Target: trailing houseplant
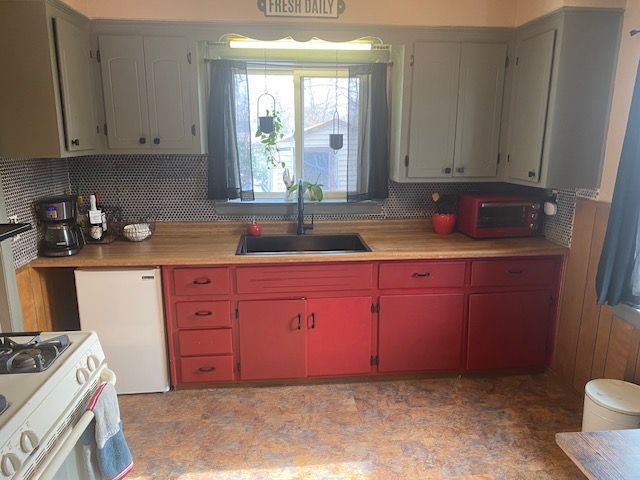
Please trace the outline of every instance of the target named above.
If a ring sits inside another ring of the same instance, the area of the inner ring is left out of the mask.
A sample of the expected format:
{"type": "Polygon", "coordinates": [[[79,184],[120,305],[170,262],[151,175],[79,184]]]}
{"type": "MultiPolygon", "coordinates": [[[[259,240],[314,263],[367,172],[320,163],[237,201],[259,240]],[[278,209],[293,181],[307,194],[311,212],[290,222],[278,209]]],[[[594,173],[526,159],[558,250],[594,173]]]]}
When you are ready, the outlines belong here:
{"type": "MultiPolygon", "coordinates": [[[[270,133],[263,132],[259,125],[254,137],[258,138],[264,149],[264,151],[267,161],[267,165],[271,168],[275,168],[280,167],[285,168],[285,163],[280,160],[280,153],[277,145],[278,141],[284,138],[283,127],[282,121],[279,113],[274,109],[270,115],[273,119],[273,129],[270,133]]],[[[271,113],[267,110],[267,116],[271,113]]]]}
{"type": "Polygon", "coordinates": [[[432,194],[432,199],[435,204],[436,212],[432,216],[432,222],[434,230],[437,234],[446,235],[451,233],[454,231],[457,218],[457,202],[458,200],[456,195],[441,195],[437,192],[432,194]]]}

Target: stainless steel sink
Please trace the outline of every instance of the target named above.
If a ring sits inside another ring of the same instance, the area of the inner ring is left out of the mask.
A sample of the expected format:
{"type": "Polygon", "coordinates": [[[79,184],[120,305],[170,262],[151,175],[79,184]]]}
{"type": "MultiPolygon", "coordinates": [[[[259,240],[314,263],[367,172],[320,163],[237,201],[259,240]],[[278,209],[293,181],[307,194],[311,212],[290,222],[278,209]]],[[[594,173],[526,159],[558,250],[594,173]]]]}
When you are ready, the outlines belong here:
{"type": "Polygon", "coordinates": [[[235,255],[272,255],[295,254],[310,254],[325,253],[329,254],[344,253],[367,252],[371,251],[370,249],[358,234],[338,234],[334,235],[265,235],[256,237],[247,235],[242,235],[235,255]]]}

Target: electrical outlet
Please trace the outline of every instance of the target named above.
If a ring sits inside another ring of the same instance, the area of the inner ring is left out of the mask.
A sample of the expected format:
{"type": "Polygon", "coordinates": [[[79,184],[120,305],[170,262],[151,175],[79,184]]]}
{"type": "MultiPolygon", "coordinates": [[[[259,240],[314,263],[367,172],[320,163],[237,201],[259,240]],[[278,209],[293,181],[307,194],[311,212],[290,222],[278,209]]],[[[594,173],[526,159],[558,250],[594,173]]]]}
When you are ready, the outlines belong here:
{"type": "MultiPolygon", "coordinates": [[[[16,215],[11,215],[13,216],[9,216],[8,219],[9,223],[12,223],[17,224],[18,222],[18,216],[16,215]]],[[[12,243],[14,243],[20,240],[21,236],[20,234],[13,236],[12,239],[12,243]]]]}

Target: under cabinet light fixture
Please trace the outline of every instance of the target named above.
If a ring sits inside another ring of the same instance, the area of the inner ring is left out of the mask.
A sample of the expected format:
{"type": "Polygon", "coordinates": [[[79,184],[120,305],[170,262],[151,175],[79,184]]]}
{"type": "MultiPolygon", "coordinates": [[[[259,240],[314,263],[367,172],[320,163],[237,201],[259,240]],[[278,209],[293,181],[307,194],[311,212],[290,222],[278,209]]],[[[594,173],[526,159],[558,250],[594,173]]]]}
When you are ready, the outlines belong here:
{"type": "Polygon", "coordinates": [[[301,42],[289,38],[275,41],[262,41],[249,39],[235,40],[229,40],[229,48],[248,49],[264,49],[297,50],[333,50],[356,51],[367,51],[372,50],[373,46],[371,42],[353,41],[355,42],[330,42],[314,38],[308,41],[301,42]]]}

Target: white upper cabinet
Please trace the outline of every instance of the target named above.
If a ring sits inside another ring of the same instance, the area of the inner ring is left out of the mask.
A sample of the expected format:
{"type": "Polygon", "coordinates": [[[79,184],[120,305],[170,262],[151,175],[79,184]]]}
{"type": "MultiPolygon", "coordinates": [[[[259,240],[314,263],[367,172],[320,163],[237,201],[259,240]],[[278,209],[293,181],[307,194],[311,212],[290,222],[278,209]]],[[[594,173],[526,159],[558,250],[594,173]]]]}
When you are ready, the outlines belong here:
{"type": "Polygon", "coordinates": [[[89,21],[60,3],[13,1],[0,1],[0,143],[0,155],[12,158],[57,158],[95,153],[103,141],[96,113],[96,89],[93,82],[97,80],[97,64],[92,56],[89,34],[89,21]]]}
{"type": "Polygon", "coordinates": [[[150,137],[148,107],[146,92],[145,67],[143,44],[143,39],[139,36],[100,36],[99,40],[102,77],[108,138],[108,148],[113,149],[144,149],[149,148],[150,137]]]}
{"type": "Polygon", "coordinates": [[[456,43],[416,42],[414,46],[408,159],[407,178],[430,178],[451,177],[453,169],[457,107],[461,44],[456,43]]]}
{"type": "Polygon", "coordinates": [[[92,66],[93,60],[90,54],[89,32],[86,28],[82,28],[62,18],[54,18],[54,23],[62,105],[62,109],[65,131],[65,145],[68,151],[92,151],[98,147],[97,117],[93,98],[95,94],[92,66]]]}
{"type": "Polygon", "coordinates": [[[605,9],[581,9],[567,8],[528,24],[517,30],[514,72],[514,87],[512,91],[509,124],[510,129],[506,178],[508,182],[547,188],[597,188],[599,184],[608,126],[622,16],[621,10],[605,9]]]}
{"type": "Polygon", "coordinates": [[[460,81],[458,102],[454,166],[454,177],[495,177],[497,173],[505,68],[507,49],[505,44],[479,44],[465,43],[462,47],[460,66],[460,81]]]}
{"type": "Polygon", "coordinates": [[[150,132],[154,147],[167,148],[189,148],[193,145],[192,122],[192,116],[189,91],[189,63],[190,55],[186,39],[170,37],[144,37],[144,45],[150,132]]]}
{"type": "Polygon", "coordinates": [[[491,180],[496,178],[497,172],[507,47],[505,43],[431,42],[415,42],[412,60],[411,93],[409,108],[407,154],[404,158],[404,165],[392,167],[392,179],[405,182],[426,181],[460,181],[467,179],[491,180]]]}
{"type": "Polygon", "coordinates": [[[191,86],[196,73],[191,67],[191,55],[187,38],[173,37],[110,35],[100,35],[99,40],[107,128],[108,144],[110,150],[141,152],[142,151],[191,152],[196,144],[196,122],[193,114],[192,95],[198,95],[191,86]]]}
{"type": "Polygon", "coordinates": [[[516,76],[511,115],[511,130],[509,160],[509,178],[536,183],[539,181],[544,135],[546,124],[552,64],[555,40],[555,30],[543,32],[523,40],[517,45],[515,66],[516,76]]]}

